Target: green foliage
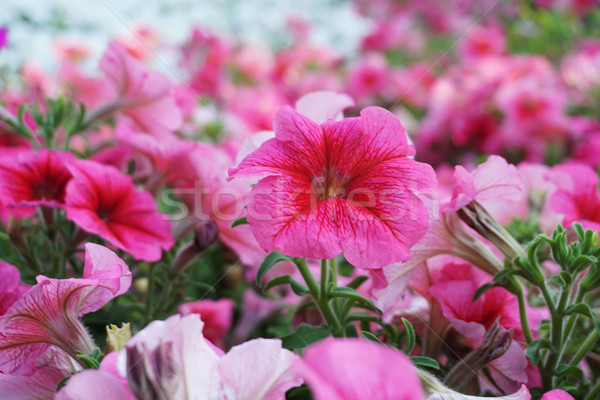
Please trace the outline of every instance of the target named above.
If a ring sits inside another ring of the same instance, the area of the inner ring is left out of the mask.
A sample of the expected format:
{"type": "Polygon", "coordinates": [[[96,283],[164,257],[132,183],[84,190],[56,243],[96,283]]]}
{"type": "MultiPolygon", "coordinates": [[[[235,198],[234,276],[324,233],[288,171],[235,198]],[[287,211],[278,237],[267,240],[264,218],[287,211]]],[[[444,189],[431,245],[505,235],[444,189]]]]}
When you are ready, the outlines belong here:
{"type": "Polygon", "coordinates": [[[290,257],[288,257],[281,254],[273,251],[274,252],[269,253],[265,259],[261,264],[258,270],[256,278],[256,282],[259,287],[262,286],[262,283],[264,276],[273,265],[280,261],[290,261],[293,259],[290,257]]]}
{"type": "Polygon", "coordinates": [[[301,324],[296,330],[291,333],[280,338],[282,341],[282,346],[287,349],[292,350],[305,348],[309,345],[330,336],[331,330],[327,325],[316,326],[301,324]]]}
{"type": "Polygon", "coordinates": [[[95,347],[91,354],[87,355],[77,351],[77,357],[86,369],[98,369],[101,362],[105,354],[97,347],[95,347]]]}

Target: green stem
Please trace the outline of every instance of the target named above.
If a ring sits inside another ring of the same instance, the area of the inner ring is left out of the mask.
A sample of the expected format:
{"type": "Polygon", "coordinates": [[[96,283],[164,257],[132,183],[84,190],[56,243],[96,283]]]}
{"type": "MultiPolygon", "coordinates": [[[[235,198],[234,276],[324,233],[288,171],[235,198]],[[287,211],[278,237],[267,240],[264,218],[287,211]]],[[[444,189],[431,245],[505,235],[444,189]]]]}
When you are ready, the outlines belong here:
{"type": "MultiPolygon", "coordinates": [[[[562,348],[558,357],[557,365],[561,363],[564,357],[567,348],[566,344],[570,341],[574,326],[580,314],[572,313],[567,321],[564,332],[564,344],[562,348]]],[[[575,300],[573,304],[578,304],[582,302],[585,294],[581,289],[577,293],[575,300]]]]}
{"type": "Polygon", "coordinates": [[[148,283],[148,289],[146,295],[147,295],[146,302],[146,317],[147,321],[152,321],[153,317],[151,310],[151,302],[152,296],[154,289],[154,264],[150,263],[148,266],[148,277],[147,275],[148,283]]]}
{"type": "Polygon", "coordinates": [[[337,287],[337,277],[338,273],[337,268],[336,258],[332,258],[331,260],[330,258],[330,266],[332,273],[332,280],[334,288],[337,287]]]}
{"type": "Polygon", "coordinates": [[[540,287],[543,295],[547,305],[551,314],[555,314],[555,308],[554,303],[548,290],[547,286],[545,284],[541,286],[540,287]]]}
{"type": "Polygon", "coordinates": [[[542,380],[542,385],[545,390],[550,390],[552,383],[553,371],[549,369],[550,363],[555,361],[551,359],[557,356],[554,356],[555,352],[559,350],[559,348],[554,346],[555,334],[554,330],[555,324],[556,308],[549,292],[546,284],[540,285],[540,287],[547,306],[551,315],[552,321],[551,325],[553,329],[551,338],[552,342],[552,348],[550,354],[546,362],[540,369],[541,376],[542,380]]]}
{"type": "Polygon", "coordinates": [[[570,362],[570,365],[576,366],[583,360],[591,348],[595,343],[599,335],[598,331],[595,328],[591,334],[590,334],[579,348],[579,349],[573,358],[570,362]]]}
{"type": "Polygon", "coordinates": [[[528,344],[532,342],[533,340],[532,334],[530,328],[528,320],[527,315],[526,305],[524,292],[521,287],[517,294],[519,309],[520,316],[520,320],[522,327],[523,333],[528,344]]]}
{"type": "Polygon", "coordinates": [[[327,280],[328,275],[327,260],[321,260],[321,273],[320,292],[320,296],[323,300],[328,298],[327,287],[327,280]]]}
{"type": "Polygon", "coordinates": [[[598,380],[598,381],[594,386],[588,395],[585,399],[586,400],[596,400],[600,394],[600,380],[598,380]]]}
{"type": "Polygon", "coordinates": [[[328,325],[332,328],[332,335],[339,337],[342,335],[342,328],[331,308],[327,300],[324,301],[319,294],[319,286],[315,280],[308,267],[304,258],[295,258],[294,261],[315,301],[328,325]]]}
{"type": "Polygon", "coordinates": [[[569,285],[563,289],[560,296],[558,305],[551,314],[551,339],[552,349],[545,364],[545,373],[549,375],[545,383],[551,385],[554,378],[556,366],[557,366],[560,359],[560,355],[563,351],[562,348],[564,344],[563,337],[563,326],[564,312],[566,308],[571,289],[571,285],[569,285]]]}

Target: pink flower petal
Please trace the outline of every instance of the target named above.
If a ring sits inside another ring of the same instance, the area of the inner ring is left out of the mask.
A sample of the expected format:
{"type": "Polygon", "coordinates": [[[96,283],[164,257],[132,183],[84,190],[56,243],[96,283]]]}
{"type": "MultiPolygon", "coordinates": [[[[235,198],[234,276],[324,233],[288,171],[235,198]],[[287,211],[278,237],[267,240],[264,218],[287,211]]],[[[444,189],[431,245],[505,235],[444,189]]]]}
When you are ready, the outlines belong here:
{"type": "Polygon", "coordinates": [[[110,242],[117,247],[130,253],[136,258],[147,261],[157,261],[162,255],[162,249],[167,250],[175,243],[170,231],[170,221],[157,211],[157,207],[155,201],[149,193],[138,191],[133,184],[130,177],[121,173],[113,167],[105,166],[95,162],[82,160],[69,167],[74,177],[67,187],[67,217],[88,232],[96,234],[110,242]]]}
{"type": "Polygon", "coordinates": [[[371,342],[357,339],[339,339],[329,338],[308,347],[304,355],[301,370],[316,400],[418,400],[423,399],[423,391],[413,365],[408,358],[400,351],[371,342]],[[397,384],[402,381],[402,385],[397,384]]]}
{"type": "Polygon", "coordinates": [[[321,124],[330,119],[339,120],[343,119],[343,109],[354,106],[354,101],[350,96],[330,91],[318,91],[309,93],[303,96],[296,102],[295,107],[299,113],[306,116],[316,123],[321,124]]]}

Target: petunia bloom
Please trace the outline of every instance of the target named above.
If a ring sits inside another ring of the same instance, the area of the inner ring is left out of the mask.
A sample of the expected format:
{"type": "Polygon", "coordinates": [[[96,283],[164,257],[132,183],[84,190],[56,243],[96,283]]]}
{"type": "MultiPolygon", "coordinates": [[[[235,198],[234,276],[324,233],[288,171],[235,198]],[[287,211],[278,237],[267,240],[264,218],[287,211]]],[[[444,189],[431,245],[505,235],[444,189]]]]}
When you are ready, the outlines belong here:
{"type": "MultiPolygon", "coordinates": [[[[520,322],[517,300],[516,296],[501,288],[492,288],[473,302],[476,291],[486,280],[485,274],[469,264],[449,264],[444,266],[440,274],[429,289],[429,293],[441,303],[444,316],[449,320],[451,325],[464,337],[465,342],[474,348],[480,345],[485,333],[496,320],[506,329],[513,329],[515,340],[525,341],[520,322]]],[[[520,384],[529,382],[526,370],[528,363],[523,351],[514,340],[505,354],[490,363],[490,372],[498,386],[508,393],[512,393],[518,390],[520,384]]],[[[536,320],[532,325],[537,325],[540,320],[536,320]]]]}
{"type": "Polygon", "coordinates": [[[91,389],[99,397],[110,394],[112,400],[125,400],[132,393],[139,398],[205,399],[210,400],[232,399],[245,400],[277,400],[285,398],[285,392],[292,387],[300,385],[303,381],[292,367],[297,356],[281,347],[281,342],[276,339],[255,339],[234,347],[226,354],[213,346],[202,335],[203,323],[198,315],[193,314],[185,316],[174,315],[165,321],[154,321],[133,337],[119,355],[119,364],[125,366],[127,370],[108,371],[102,368],[91,372],[85,371],[72,377],[66,386],[57,394],[57,399],[81,400],[86,399],[91,389]],[[121,382],[123,377],[127,378],[128,386],[122,390],[121,382]]]}
{"type": "Polygon", "coordinates": [[[113,252],[103,246],[87,243],[86,248],[83,278],[55,279],[39,275],[36,284],[17,301],[11,307],[0,320],[0,370],[7,374],[20,374],[32,372],[40,357],[52,347],[60,349],[62,356],[70,357],[74,366],[78,351],[89,355],[94,347],[94,342],[79,318],[84,314],[98,310],[114,297],[127,291],[131,283],[131,274],[127,265],[113,252]]]}
{"type": "Polygon", "coordinates": [[[348,261],[360,268],[377,269],[394,262],[407,260],[410,256],[410,249],[426,232],[429,226],[428,211],[419,196],[437,185],[435,175],[430,166],[410,159],[415,153],[414,147],[409,144],[403,127],[395,116],[382,108],[374,107],[363,109],[360,117],[334,121],[330,120],[320,125],[300,114],[287,105],[277,112],[274,121],[275,138],[267,141],[257,150],[245,158],[237,168],[230,170],[230,177],[260,176],[264,178],[252,188],[248,202],[248,220],[252,232],[263,249],[268,251],[277,249],[285,255],[321,259],[333,258],[343,252],[348,261]]]}
{"type": "Polygon", "coordinates": [[[5,27],[0,27],[0,50],[8,45],[8,29],[5,27]]]}
{"type": "Polygon", "coordinates": [[[542,397],[541,400],[574,400],[574,398],[569,394],[563,390],[559,389],[555,389],[545,393],[542,397]]]}
{"type": "Polygon", "coordinates": [[[339,339],[329,338],[308,347],[299,368],[313,394],[317,400],[360,400],[364,399],[383,400],[423,400],[423,390],[415,371],[415,367],[405,355],[398,350],[367,341],[356,339],[339,339]]]}
{"type": "Polygon", "coordinates": [[[182,304],[178,307],[178,312],[183,315],[192,314],[199,314],[204,322],[203,334],[205,338],[217,346],[223,347],[225,335],[229,332],[233,321],[233,311],[235,304],[233,300],[225,298],[217,300],[199,300],[195,302],[191,302],[182,304]]]}
{"type": "Polygon", "coordinates": [[[502,157],[493,155],[471,172],[459,165],[454,168],[454,182],[452,190],[452,197],[448,203],[442,207],[442,212],[455,211],[475,200],[484,205],[496,218],[504,216],[508,204],[514,206],[521,198],[522,194],[523,180],[515,166],[507,163],[502,157]]]}
{"type": "Polygon", "coordinates": [[[112,88],[116,92],[115,97],[109,104],[109,108],[117,110],[131,123],[135,124],[141,131],[161,137],[167,137],[182,125],[182,115],[173,95],[172,86],[167,77],[157,72],[149,71],[143,63],[130,55],[122,45],[115,43],[111,43],[100,62],[100,68],[107,78],[112,88]]]}
{"type": "MultiPolygon", "coordinates": [[[[467,395],[447,389],[447,390],[439,392],[434,393],[428,396],[425,400],[483,400],[490,399],[490,397],[484,397],[467,395]]],[[[492,398],[499,400],[531,400],[531,396],[528,389],[525,385],[521,385],[520,389],[516,392],[512,394],[504,396],[494,397],[492,398]]]]}
{"type": "Polygon", "coordinates": [[[100,164],[92,161],[83,160],[69,166],[74,178],[67,185],[66,216],[84,230],[99,236],[138,259],[151,262],[161,259],[162,249],[168,250],[174,243],[170,230],[170,221],[157,211],[157,206],[153,197],[147,192],[138,191],[129,176],[123,174],[113,167],[100,164]]]}
{"type": "Polygon", "coordinates": [[[26,207],[42,205],[52,207],[64,207],[66,186],[72,175],[65,164],[76,159],[71,153],[59,152],[52,152],[44,149],[37,152],[28,152],[20,153],[11,157],[0,158],[0,200],[5,206],[14,207],[26,207]]]}
{"type": "Polygon", "coordinates": [[[20,274],[18,269],[14,266],[8,263],[0,261],[0,316],[6,313],[10,306],[14,303],[26,292],[30,289],[30,285],[22,284],[20,282],[20,274]]]}
{"type": "Polygon", "coordinates": [[[567,227],[571,226],[573,222],[579,222],[586,229],[600,230],[600,193],[598,190],[598,184],[599,180],[594,170],[586,165],[572,163],[557,166],[551,169],[548,175],[549,180],[555,184],[557,189],[551,196],[549,201],[554,211],[563,215],[563,222],[567,227]]]}

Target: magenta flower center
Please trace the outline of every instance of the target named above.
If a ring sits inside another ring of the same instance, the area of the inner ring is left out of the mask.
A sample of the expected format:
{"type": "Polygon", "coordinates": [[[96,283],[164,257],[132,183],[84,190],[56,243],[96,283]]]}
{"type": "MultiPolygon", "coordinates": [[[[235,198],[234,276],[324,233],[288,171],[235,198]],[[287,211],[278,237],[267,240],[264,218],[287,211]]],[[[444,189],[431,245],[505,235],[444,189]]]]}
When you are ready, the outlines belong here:
{"type": "Polygon", "coordinates": [[[96,211],[96,213],[100,219],[101,219],[106,222],[110,219],[110,215],[113,207],[110,207],[102,204],[100,205],[99,205],[96,211]]]}
{"type": "Polygon", "coordinates": [[[318,200],[325,200],[331,197],[345,198],[346,190],[350,182],[350,178],[346,176],[342,176],[333,166],[329,168],[324,168],[322,175],[317,176],[312,179],[311,184],[317,195],[318,200]]]}
{"type": "Polygon", "coordinates": [[[55,182],[41,182],[43,183],[34,184],[32,188],[34,199],[49,199],[62,201],[64,198],[64,184],[60,185],[59,183],[55,182]]]}

